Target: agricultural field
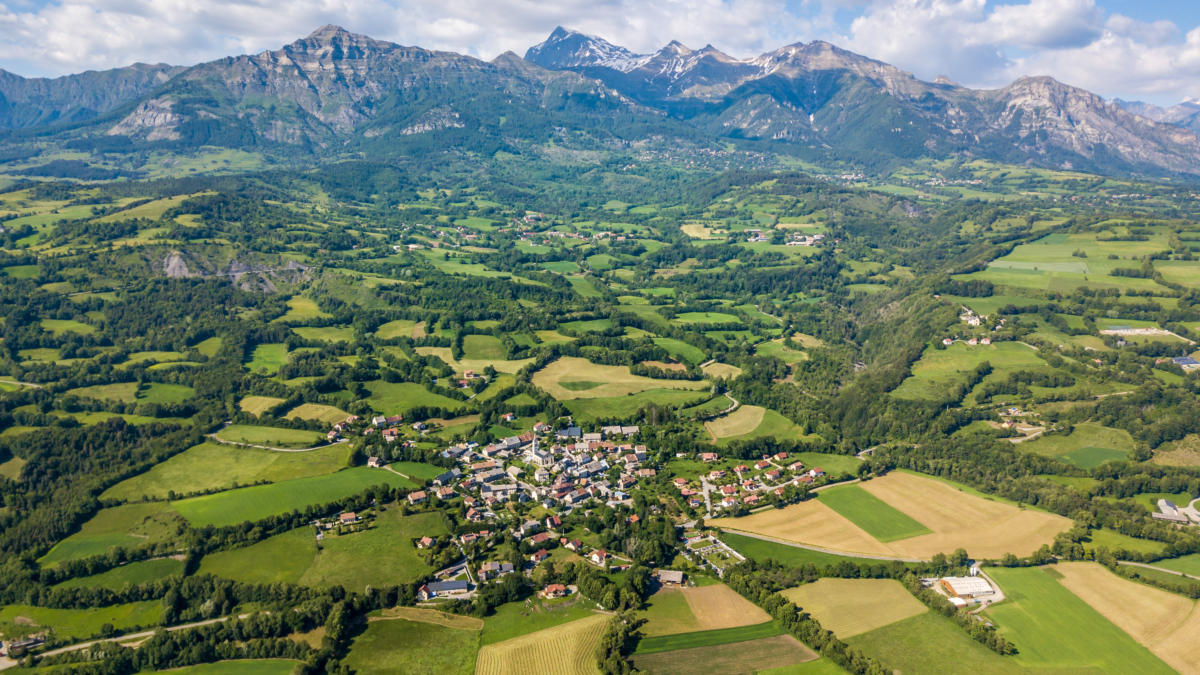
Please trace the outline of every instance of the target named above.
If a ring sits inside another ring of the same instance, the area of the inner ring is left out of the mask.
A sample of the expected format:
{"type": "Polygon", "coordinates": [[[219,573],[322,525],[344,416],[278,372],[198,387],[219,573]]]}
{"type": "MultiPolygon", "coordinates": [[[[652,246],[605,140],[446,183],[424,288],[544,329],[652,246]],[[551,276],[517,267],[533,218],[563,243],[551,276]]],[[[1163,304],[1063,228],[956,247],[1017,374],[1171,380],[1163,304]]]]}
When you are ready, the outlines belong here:
{"type": "Polygon", "coordinates": [[[163,608],[159,601],[145,601],[85,610],[75,609],[54,609],[15,604],[0,607],[0,633],[6,637],[22,636],[38,632],[52,626],[59,637],[69,640],[80,640],[101,634],[101,628],[106,624],[110,624],[119,630],[129,630],[143,628],[152,629],[161,622],[163,608]]]}
{"type": "Polygon", "coordinates": [[[610,616],[596,615],[482,647],[477,656],[476,675],[523,675],[536,672],[553,672],[565,675],[585,675],[599,672],[594,655],[610,616]]]}
{"type": "Polygon", "coordinates": [[[846,639],[850,645],[904,673],[968,672],[1006,675],[1030,672],[1011,657],[1000,656],[972,639],[951,620],[933,612],[925,612],[846,639]]]}
{"type": "Polygon", "coordinates": [[[366,630],[356,637],[344,662],[357,672],[398,672],[434,675],[457,673],[474,673],[479,634],[478,630],[453,628],[430,622],[393,618],[373,617],[366,630]]]}
{"type": "Polygon", "coordinates": [[[680,588],[662,588],[650,597],[643,615],[648,620],[641,632],[647,636],[654,636],[714,630],[761,624],[770,620],[769,616],[759,607],[748,601],[724,584],[714,584],[680,588]]]}
{"type": "Polygon", "coordinates": [[[697,675],[702,673],[769,672],[791,673],[807,673],[803,665],[816,662],[817,654],[790,635],[775,636],[714,645],[635,655],[634,664],[644,672],[678,675],[697,675]]]}
{"type": "Polygon", "coordinates": [[[292,449],[307,448],[325,444],[324,434],[301,429],[244,425],[230,425],[217,432],[216,437],[225,442],[256,446],[275,447],[292,449]]]}
{"type": "MultiPolygon", "coordinates": [[[[1088,666],[1106,672],[1168,673],[1173,671],[1149,650],[1070,590],[1068,583],[1081,587],[1088,584],[1091,577],[1087,572],[1072,573],[1073,581],[1055,568],[995,568],[987,571],[1006,593],[1006,601],[990,608],[986,612],[1006,638],[1018,645],[1020,651],[1013,659],[1026,668],[1058,668],[1088,666]]],[[[1117,587],[1105,584],[1109,591],[1117,587]]]]}
{"type": "Polygon", "coordinates": [[[1069,435],[1058,434],[1044,435],[1034,440],[1019,444],[1020,449],[1038,454],[1055,457],[1084,469],[1090,469],[1108,461],[1127,459],[1129,453],[1136,445],[1129,433],[1123,430],[1110,428],[1094,423],[1082,423],[1075,426],[1069,435]]]}
{"type": "Polygon", "coordinates": [[[292,330],[295,334],[307,341],[332,343],[337,342],[348,342],[354,340],[354,332],[352,328],[344,326],[328,326],[324,327],[293,327],[292,330]]]}
{"type": "Polygon", "coordinates": [[[207,525],[221,526],[256,520],[317,504],[326,503],[358,493],[374,485],[386,484],[395,487],[415,487],[414,483],[394,473],[361,467],[357,467],[326,475],[296,479],[268,485],[249,487],[172,502],[171,508],[182,516],[193,526],[201,527],[207,525]]]}
{"type": "Polygon", "coordinates": [[[163,503],[137,503],[102,509],[75,533],[58,543],[38,562],[49,567],[60,562],[104,554],[112,547],[136,548],[146,544],[172,539],[185,523],[163,503]]]}
{"type": "Polygon", "coordinates": [[[1200,435],[1190,434],[1182,439],[1164,444],[1155,449],[1152,462],[1166,466],[1195,467],[1200,465],[1200,435]]]}
{"type": "Polygon", "coordinates": [[[367,401],[375,409],[386,415],[402,414],[416,407],[429,406],[457,410],[463,407],[463,402],[430,392],[418,383],[392,383],[380,381],[368,382],[366,387],[371,394],[367,401]]]}
{"type": "Polygon", "coordinates": [[[256,660],[229,660],[184,667],[170,670],[173,675],[291,675],[300,662],[290,660],[278,659],[258,659],[256,660]]]}
{"type": "Polygon", "coordinates": [[[330,425],[343,421],[349,417],[349,413],[332,406],[320,404],[304,403],[290,410],[284,417],[288,419],[313,420],[330,425]]]}
{"type": "Polygon", "coordinates": [[[129,563],[99,574],[71,579],[56,585],[55,588],[99,588],[119,590],[128,585],[137,585],[157,581],[174,576],[182,576],[184,571],[184,561],[172,558],[161,558],[151,560],[129,563]]]}
{"type": "Polygon", "coordinates": [[[277,406],[284,403],[285,399],[263,396],[246,396],[239,403],[239,409],[251,415],[260,416],[277,406]]]}
{"type": "Polygon", "coordinates": [[[929,529],[904,513],[894,508],[858,485],[846,485],[824,490],[819,494],[819,499],[828,506],[857,525],[880,542],[888,542],[931,533],[929,529]]]}
{"type": "Polygon", "coordinates": [[[286,344],[280,343],[258,344],[253,350],[250,356],[250,360],[245,364],[246,369],[253,373],[268,375],[275,375],[280,368],[288,362],[288,349],[286,344]]]}
{"type": "Polygon", "coordinates": [[[1055,534],[1070,528],[1070,521],[1062,517],[1023,508],[961,490],[948,483],[911,473],[895,471],[883,477],[860,483],[861,489],[929,529],[929,533],[883,543],[819,499],[738,518],[713,519],[710,524],[721,529],[755,534],[817,547],[832,553],[840,552],[910,559],[928,559],[934,554],[964,547],[973,557],[998,558],[1005,554],[1028,555],[1042,545],[1051,543],[1055,534]]]}
{"type": "Polygon", "coordinates": [[[153,467],[145,473],[132,477],[105,491],[102,497],[130,501],[143,498],[166,499],[171,492],[179,495],[225,489],[262,482],[277,482],[333,473],[346,466],[349,450],[344,446],[331,446],[308,452],[286,453],[207,442],[184,451],[153,467]]]}
{"type": "Polygon", "coordinates": [[[785,597],[820,621],[821,625],[843,640],[928,612],[928,608],[897,581],[890,579],[849,579],[823,578],[818,581],[783,591],[785,597]]]}
{"type": "Polygon", "coordinates": [[[311,565],[317,552],[313,528],[305,526],[266,539],[246,547],[208,554],[202,560],[197,574],[210,574],[246,583],[264,584],[279,583],[296,584],[311,565]]]}
{"type": "Polygon", "coordinates": [[[625,366],[611,366],[596,364],[578,357],[561,357],[533,375],[532,382],[558,400],[570,400],[582,398],[603,398],[629,395],[652,389],[678,389],[695,390],[708,388],[708,383],[684,380],[663,380],[634,375],[625,366]]]}
{"type": "Polygon", "coordinates": [[[439,513],[426,513],[403,517],[397,509],[388,509],[377,516],[373,527],[363,532],[324,538],[313,563],[298,580],[301,585],[320,587],[340,585],[362,593],[367,587],[380,588],[408,583],[423,578],[433,571],[419,557],[412,541],[423,536],[440,536],[448,533],[439,513]]]}
{"type": "Polygon", "coordinates": [[[329,314],[322,312],[315,301],[303,296],[293,296],[287,300],[288,311],[282,316],[274,320],[283,323],[302,323],[319,319],[330,318],[329,314]]]}
{"type": "Polygon", "coordinates": [[[746,441],[766,437],[781,439],[799,439],[805,436],[803,429],[773,410],[751,405],[743,405],[731,413],[705,423],[705,427],[714,443],[720,445],[735,441],[746,441]]]}

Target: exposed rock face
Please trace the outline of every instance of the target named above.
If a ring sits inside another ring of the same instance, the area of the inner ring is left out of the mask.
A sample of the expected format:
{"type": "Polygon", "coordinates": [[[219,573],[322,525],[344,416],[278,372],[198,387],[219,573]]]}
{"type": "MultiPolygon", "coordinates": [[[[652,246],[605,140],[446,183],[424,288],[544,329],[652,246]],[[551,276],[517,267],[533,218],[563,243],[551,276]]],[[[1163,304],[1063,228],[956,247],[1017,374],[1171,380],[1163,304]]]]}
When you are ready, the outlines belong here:
{"type": "Polygon", "coordinates": [[[185,278],[193,276],[182,255],[178,252],[174,252],[165,258],[162,264],[164,274],[170,278],[185,278]]]}
{"type": "Polygon", "coordinates": [[[161,140],[176,140],[180,137],[176,129],[182,120],[181,116],[173,110],[176,101],[166,98],[157,98],[141,103],[127,116],[107,131],[108,135],[130,135],[144,131],[146,140],[152,141],[161,140]]]}

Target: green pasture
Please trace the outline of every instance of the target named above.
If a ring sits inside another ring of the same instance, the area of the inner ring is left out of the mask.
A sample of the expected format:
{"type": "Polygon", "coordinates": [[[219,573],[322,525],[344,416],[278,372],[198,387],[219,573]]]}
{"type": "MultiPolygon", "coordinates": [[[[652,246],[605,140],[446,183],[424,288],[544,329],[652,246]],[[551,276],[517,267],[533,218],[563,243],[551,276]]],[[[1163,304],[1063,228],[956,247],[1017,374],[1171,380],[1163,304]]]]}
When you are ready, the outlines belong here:
{"type": "Polygon", "coordinates": [[[465,404],[461,401],[430,392],[419,384],[407,382],[394,383],[378,380],[366,383],[366,387],[371,395],[366,401],[373,409],[388,415],[400,414],[417,407],[438,407],[453,411],[461,409],[465,404]]]}
{"type": "Polygon", "coordinates": [[[471,674],[475,669],[475,660],[479,645],[480,631],[457,629],[428,623],[396,619],[369,622],[366,630],[354,638],[348,653],[342,662],[355,672],[366,673],[399,673],[437,675],[456,673],[471,674]]]}
{"type": "Polygon", "coordinates": [[[820,501],[851,521],[876,539],[883,542],[895,541],[933,532],[909,516],[897,510],[857,485],[845,485],[822,491],[819,496],[820,501]]]}
{"type": "Polygon", "coordinates": [[[216,434],[219,439],[235,443],[285,448],[306,448],[324,444],[325,435],[318,432],[301,429],[293,429],[281,427],[256,426],[235,424],[222,429],[216,434]]]}
{"type": "Polygon", "coordinates": [[[129,563],[95,575],[70,579],[55,586],[55,588],[95,588],[119,590],[128,585],[139,585],[158,581],[174,576],[182,577],[184,569],[183,561],[171,558],[156,559],[129,563]]]}

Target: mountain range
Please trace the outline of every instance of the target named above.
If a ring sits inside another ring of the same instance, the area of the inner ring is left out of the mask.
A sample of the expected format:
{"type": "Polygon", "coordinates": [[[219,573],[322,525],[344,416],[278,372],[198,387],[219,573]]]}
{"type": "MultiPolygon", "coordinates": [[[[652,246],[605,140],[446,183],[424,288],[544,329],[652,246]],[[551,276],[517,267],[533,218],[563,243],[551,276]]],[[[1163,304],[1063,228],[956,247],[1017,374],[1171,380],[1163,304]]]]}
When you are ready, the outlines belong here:
{"type": "Polygon", "coordinates": [[[1112,172],[1200,174],[1200,104],[1168,109],[1110,100],[1046,77],[1026,77],[998,90],[975,90],[943,80],[925,82],[894,66],[818,41],[789,45],[750,59],[736,59],[708,45],[696,51],[675,41],[650,54],[639,54],[599,38],[559,27],[522,57],[507,52],[492,60],[395,44],[327,26],[278,50],[224,58],[186,68],[143,64],[52,79],[26,79],[0,70],[0,142],[9,147],[49,139],[109,152],[150,147],[185,149],[210,145],[329,158],[467,149],[485,153],[554,141],[584,147],[614,147],[632,142],[744,143],[787,152],[813,152],[859,164],[922,157],[975,157],[1042,166],[1112,172]]]}

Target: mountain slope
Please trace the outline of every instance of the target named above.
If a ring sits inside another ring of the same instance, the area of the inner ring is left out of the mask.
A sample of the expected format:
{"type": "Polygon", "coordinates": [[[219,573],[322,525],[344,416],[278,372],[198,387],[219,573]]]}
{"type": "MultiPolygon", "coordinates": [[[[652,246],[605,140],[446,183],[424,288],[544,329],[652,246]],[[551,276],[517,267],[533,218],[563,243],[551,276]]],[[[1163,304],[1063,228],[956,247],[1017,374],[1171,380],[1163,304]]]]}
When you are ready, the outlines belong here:
{"type": "Polygon", "coordinates": [[[182,70],[182,67],[161,64],[151,65],[138,63],[127,67],[98,72],[94,71],[54,78],[25,78],[0,69],[0,129],[19,129],[90,120],[131,101],[141,98],[182,70]]]}
{"type": "Polygon", "coordinates": [[[546,68],[570,70],[596,78],[633,99],[724,135],[820,144],[843,153],[866,153],[908,157],[960,153],[1017,161],[1103,170],[1164,170],[1194,173],[1200,171],[1200,139],[1186,130],[1139,117],[1088,92],[1045,78],[1024,78],[1003,89],[988,91],[972,90],[944,81],[927,83],[898,68],[819,41],[789,45],[754,58],[738,60],[709,47],[696,51],[674,42],[652,55],[638,55],[602,40],[559,28],[544,42],[530,49],[526,58],[546,68]]]}

